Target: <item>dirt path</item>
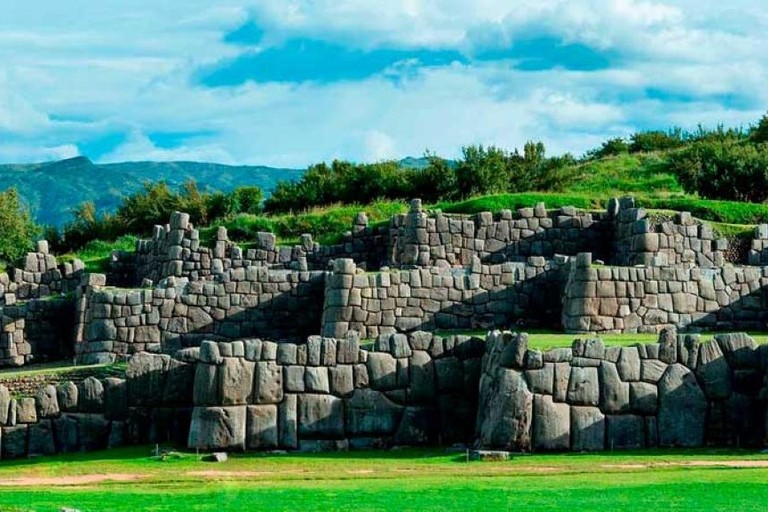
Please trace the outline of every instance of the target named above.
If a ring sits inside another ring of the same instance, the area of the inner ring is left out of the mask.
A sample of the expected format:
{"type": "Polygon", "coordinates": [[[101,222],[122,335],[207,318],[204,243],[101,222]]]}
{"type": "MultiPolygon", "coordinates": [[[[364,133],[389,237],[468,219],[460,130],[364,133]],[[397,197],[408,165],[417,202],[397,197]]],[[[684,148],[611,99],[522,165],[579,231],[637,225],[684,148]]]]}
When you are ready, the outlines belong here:
{"type": "Polygon", "coordinates": [[[87,485],[109,481],[114,482],[128,482],[142,479],[144,475],[125,473],[117,473],[115,474],[100,474],[78,475],[55,477],[38,477],[34,476],[17,478],[0,481],[0,486],[68,486],[87,485]]]}

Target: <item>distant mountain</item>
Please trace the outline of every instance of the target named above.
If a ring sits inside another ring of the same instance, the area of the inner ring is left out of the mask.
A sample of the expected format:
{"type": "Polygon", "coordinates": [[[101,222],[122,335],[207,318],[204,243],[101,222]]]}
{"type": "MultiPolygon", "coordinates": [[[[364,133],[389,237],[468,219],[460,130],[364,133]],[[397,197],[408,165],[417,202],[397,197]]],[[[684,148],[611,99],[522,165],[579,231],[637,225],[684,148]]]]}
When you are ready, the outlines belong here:
{"type": "Polygon", "coordinates": [[[99,211],[114,211],[123,197],[140,189],[144,182],[165,180],[171,188],[176,189],[187,180],[195,179],[201,189],[229,191],[238,186],[257,185],[268,194],[279,180],[289,180],[300,179],[304,169],[273,168],[264,166],[231,166],[219,164],[192,162],[132,162],[97,165],[84,156],[60,161],[37,164],[18,164],[0,165],[0,188],[16,187],[24,201],[28,204],[38,223],[59,226],[71,220],[70,209],[83,201],[92,200],[99,211]]]}

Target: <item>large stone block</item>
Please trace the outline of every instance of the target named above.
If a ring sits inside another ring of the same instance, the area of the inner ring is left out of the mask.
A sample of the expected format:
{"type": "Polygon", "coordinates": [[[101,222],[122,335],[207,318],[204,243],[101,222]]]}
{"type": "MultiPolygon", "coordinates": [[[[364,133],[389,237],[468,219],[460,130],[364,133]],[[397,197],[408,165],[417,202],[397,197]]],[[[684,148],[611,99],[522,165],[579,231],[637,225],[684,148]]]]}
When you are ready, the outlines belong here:
{"type": "Polygon", "coordinates": [[[193,402],[195,406],[207,406],[220,405],[219,386],[219,381],[217,377],[217,369],[216,365],[199,362],[196,366],[193,389],[193,402]]]}
{"type": "Polygon", "coordinates": [[[246,444],[248,449],[265,449],[276,448],[278,445],[278,410],[277,405],[262,405],[248,406],[246,409],[246,444]]]}
{"type": "Polygon", "coordinates": [[[40,455],[55,455],[56,449],[53,432],[52,424],[50,419],[46,419],[29,426],[28,454],[31,456],[40,455]]]}
{"type": "Polygon", "coordinates": [[[606,448],[611,450],[618,449],[638,449],[644,447],[644,422],[642,416],[630,415],[608,415],[606,418],[606,448]]]}
{"type": "Polygon", "coordinates": [[[344,438],[344,409],[342,399],[329,395],[304,393],[298,396],[298,423],[300,436],[313,439],[326,438],[344,438]]]}
{"type": "Polygon", "coordinates": [[[605,417],[598,407],[576,406],[571,406],[571,434],[572,444],[571,449],[574,451],[596,451],[605,449],[605,417]]]}
{"type": "Polygon", "coordinates": [[[1,436],[2,440],[2,459],[11,459],[24,457],[26,455],[28,432],[28,425],[17,425],[15,426],[3,427],[1,436]]]}
{"type": "Polygon", "coordinates": [[[535,450],[568,450],[570,446],[570,405],[563,403],[554,403],[551,396],[536,394],[533,400],[533,445],[535,450]]]}
{"type": "Polygon", "coordinates": [[[373,352],[368,355],[367,365],[369,380],[371,388],[382,391],[396,389],[397,387],[397,360],[388,353],[380,352],[373,352]]]}
{"type": "Polygon", "coordinates": [[[651,383],[639,382],[632,382],[630,385],[630,399],[632,412],[645,415],[656,414],[658,407],[658,393],[657,386],[651,383]]]}
{"type": "Polygon", "coordinates": [[[243,405],[249,403],[252,397],[255,363],[240,357],[223,357],[223,364],[217,366],[218,387],[220,391],[221,400],[220,405],[230,406],[231,405],[243,405]]]}
{"type": "Polygon", "coordinates": [[[104,388],[102,383],[96,378],[92,376],[82,381],[78,386],[78,410],[84,412],[100,413],[104,411],[104,388]]]}
{"type": "Polygon", "coordinates": [[[77,410],[78,398],[78,387],[71,381],[66,381],[61,383],[57,387],[57,400],[61,411],[72,412],[77,410]]]}
{"type": "Polygon", "coordinates": [[[397,428],[403,413],[403,407],[393,402],[382,393],[368,388],[355,389],[350,399],[345,401],[345,412],[346,430],[350,436],[363,437],[369,437],[388,436],[393,434],[397,428]]]}
{"type": "Polygon", "coordinates": [[[621,381],[616,364],[607,361],[603,361],[599,369],[601,394],[600,399],[601,408],[605,413],[610,414],[624,413],[629,411],[630,401],[629,383],[621,381]]]}
{"type": "Polygon", "coordinates": [[[298,448],[298,438],[297,395],[293,394],[286,394],[283,400],[278,407],[278,411],[279,445],[286,448],[293,449],[298,448]]]}
{"type": "Polygon", "coordinates": [[[245,447],[246,423],[246,406],[234,406],[232,407],[195,407],[193,411],[188,440],[188,447],[193,449],[210,450],[221,450],[242,451],[245,447]]]}
{"type": "Polygon", "coordinates": [[[527,451],[531,449],[531,426],[533,414],[533,397],[521,372],[497,367],[491,370],[493,374],[484,373],[481,378],[477,422],[477,434],[479,445],[483,447],[527,451]]]}
{"type": "Polygon", "coordinates": [[[590,405],[595,406],[599,404],[600,396],[599,388],[598,369],[594,367],[578,367],[571,367],[567,398],[568,402],[573,405],[590,405]]]}
{"type": "MultiPolygon", "coordinates": [[[[37,416],[40,418],[50,418],[57,417],[60,411],[59,409],[56,388],[52,385],[48,385],[39,389],[35,396],[37,408],[37,416]]],[[[2,406],[2,398],[0,398],[0,409],[2,406]]]]}
{"type": "Polygon", "coordinates": [[[269,403],[279,403],[283,398],[282,368],[273,361],[262,361],[257,363],[254,384],[253,396],[254,402],[258,404],[269,403]]]}
{"type": "Polygon", "coordinates": [[[409,360],[410,376],[409,400],[414,403],[433,405],[436,391],[436,380],[433,362],[428,353],[422,350],[414,350],[409,360]]]}
{"type": "Polygon", "coordinates": [[[718,343],[714,341],[710,341],[700,345],[700,349],[696,374],[701,382],[704,391],[710,399],[724,399],[729,397],[732,392],[732,374],[731,369],[718,343]]]}
{"type": "Polygon", "coordinates": [[[658,429],[660,446],[679,446],[690,447],[701,446],[704,441],[704,428],[707,409],[707,399],[700,387],[695,376],[691,370],[680,364],[672,364],[665,372],[658,385],[659,402],[658,429]]]}
{"type": "Polygon", "coordinates": [[[617,366],[621,379],[626,382],[639,381],[641,377],[641,361],[637,347],[622,347],[617,365],[617,366]]]}

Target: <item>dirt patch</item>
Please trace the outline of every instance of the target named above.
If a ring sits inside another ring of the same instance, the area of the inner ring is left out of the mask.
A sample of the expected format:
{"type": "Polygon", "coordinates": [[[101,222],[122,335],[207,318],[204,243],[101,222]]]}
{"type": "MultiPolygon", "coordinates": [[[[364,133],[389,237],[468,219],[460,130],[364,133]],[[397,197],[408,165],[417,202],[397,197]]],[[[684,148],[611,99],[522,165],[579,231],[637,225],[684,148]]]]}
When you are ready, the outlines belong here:
{"type": "Polygon", "coordinates": [[[695,460],[691,461],[671,462],[656,462],[644,463],[622,464],[606,464],[599,466],[606,469],[623,469],[627,470],[640,469],[648,469],[660,467],[718,467],[741,468],[768,468],[768,460],[725,460],[721,461],[715,460],[695,460]]]}
{"type": "Polygon", "coordinates": [[[137,474],[124,474],[102,474],[80,475],[53,477],[38,477],[34,476],[17,478],[0,481],[0,486],[72,486],[87,485],[105,482],[127,482],[139,480],[144,476],[137,474]]]}

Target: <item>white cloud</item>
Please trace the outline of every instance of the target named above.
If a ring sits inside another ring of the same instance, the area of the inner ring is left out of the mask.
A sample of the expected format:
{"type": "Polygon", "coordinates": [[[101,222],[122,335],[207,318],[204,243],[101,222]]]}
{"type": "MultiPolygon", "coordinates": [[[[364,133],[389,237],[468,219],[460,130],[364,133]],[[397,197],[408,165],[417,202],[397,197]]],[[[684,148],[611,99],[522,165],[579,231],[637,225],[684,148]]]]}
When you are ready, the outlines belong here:
{"type": "Polygon", "coordinates": [[[530,139],[544,139],[551,151],[581,153],[608,136],[625,135],[638,127],[679,125],[693,129],[698,122],[743,125],[757,118],[768,101],[768,65],[762,53],[768,42],[768,9],[751,2],[616,0],[479,0],[473,3],[460,0],[261,0],[247,4],[236,0],[136,1],[124,6],[87,0],[27,2],[0,1],[0,162],[27,161],[73,156],[89,141],[111,133],[127,133],[127,139],[101,160],[187,159],[297,166],[328,158],[378,159],[421,154],[426,148],[453,157],[468,143],[491,143],[513,148],[530,139]],[[202,66],[236,56],[240,49],[223,43],[223,35],[245,22],[252,13],[262,24],[269,38],[322,37],[363,48],[378,46],[471,49],[544,34],[611,52],[617,59],[612,68],[588,73],[556,69],[532,73],[515,70],[507,63],[455,64],[425,69],[412,66],[397,81],[377,76],[362,81],[321,84],[247,84],[230,88],[209,89],[196,84],[192,75],[202,66]],[[152,132],[201,133],[168,150],[151,143],[152,132]],[[643,97],[646,90],[661,91],[656,97],[643,97]]]}

